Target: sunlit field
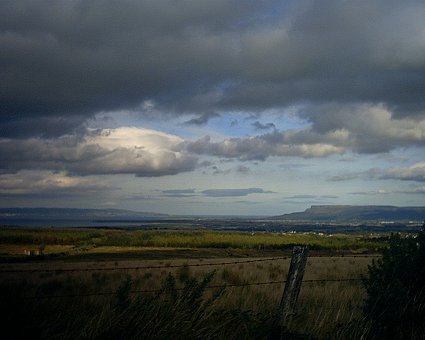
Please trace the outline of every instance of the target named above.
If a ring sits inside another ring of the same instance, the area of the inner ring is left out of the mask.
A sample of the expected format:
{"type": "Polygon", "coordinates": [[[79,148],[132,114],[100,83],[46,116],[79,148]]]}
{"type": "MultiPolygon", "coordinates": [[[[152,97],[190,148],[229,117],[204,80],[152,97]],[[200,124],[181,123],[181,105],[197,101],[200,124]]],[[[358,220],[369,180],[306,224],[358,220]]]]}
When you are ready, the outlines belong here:
{"type": "Polygon", "coordinates": [[[62,255],[105,254],[123,253],[128,252],[133,254],[138,253],[145,254],[155,248],[168,250],[172,248],[179,249],[231,249],[263,251],[281,250],[291,250],[293,246],[301,244],[309,246],[311,250],[361,253],[378,251],[384,244],[385,239],[389,235],[369,234],[327,234],[307,233],[221,232],[196,230],[192,231],[159,231],[88,229],[66,228],[31,228],[26,229],[10,228],[1,228],[0,233],[0,254],[8,255],[22,255],[25,249],[37,250],[41,249],[45,253],[62,255]]]}

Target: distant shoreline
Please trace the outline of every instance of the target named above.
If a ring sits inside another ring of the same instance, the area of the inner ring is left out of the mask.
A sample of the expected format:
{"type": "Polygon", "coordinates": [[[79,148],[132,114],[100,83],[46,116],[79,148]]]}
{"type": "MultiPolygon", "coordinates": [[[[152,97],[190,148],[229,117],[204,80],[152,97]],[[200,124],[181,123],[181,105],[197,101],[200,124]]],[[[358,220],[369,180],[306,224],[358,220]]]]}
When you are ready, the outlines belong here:
{"type": "Polygon", "coordinates": [[[131,220],[113,220],[71,219],[20,219],[14,218],[4,219],[0,219],[0,226],[4,228],[33,228],[37,227],[54,228],[74,228],[107,229],[142,230],[207,230],[251,232],[295,232],[299,233],[314,232],[330,234],[332,233],[391,232],[417,232],[421,230],[422,222],[409,223],[397,222],[388,224],[377,222],[367,222],[359,223],[341,222],[337,223],[333,222],[289,221],[281,221],[273,219],[255,219],[209,218],[161,219],[131,220]]]}

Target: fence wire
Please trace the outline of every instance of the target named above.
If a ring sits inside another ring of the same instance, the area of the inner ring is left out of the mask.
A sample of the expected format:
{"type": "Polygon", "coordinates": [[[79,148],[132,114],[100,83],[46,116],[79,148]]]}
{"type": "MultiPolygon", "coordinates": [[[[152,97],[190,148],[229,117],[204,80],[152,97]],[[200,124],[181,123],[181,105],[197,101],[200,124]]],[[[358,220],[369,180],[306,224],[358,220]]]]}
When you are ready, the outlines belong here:
{"type": "MultiPolygon", "coordinates": [[[[110,296],[121,294],[117,291],[110,291],[108,292],[94,292],[78,294],[45,295],[21,297],[20,298],[25,300],[42,299],[70,298],[87,297],[110,296]]],[[[257,282],[248,283],[232,284],[214,285],[206,286],[205,289],[222,289],[236,287],[260,286],[264,285],[279,284],[283,284],[287,282],[287,280],[281,280],[277,281],[273,281],[257,282]]],[[[188,288],[184,287],[180,288],[160,289],[153,289],[135,290],[129,291],[129,294],[156,293],[160,293],[168,291],[182,291],[188,288]]],[[[317,279],[303,280],[303,283],[332,282],[338,282],[361,281],[364,279],[360,278],[345,278],[343,279],[317,279]]]]}
{"type": "MultiPolygon", "coordinates": [[[[44,273],[48,272],[61,273],[84,272],[101,271],[114,271],[137,270],[160,269],[174,268],[191,267],[223,266],[227,265],[244,264],[258,262],[262,262],[280,260],[290,259],[292,257],[290,256],[279,257],[249,260],[217,262],[218,263],[189,263],[178,265],[163,265],[141,266],[113,267],[103,267],[81,268],[55,268],[21,269],[8,269],[0,268],[0,273],[44,273]]],[[[365,255],[343,254],[336,255],[314,255],[308,257],[310,258],[377,258],[381,255],[365,255]]]]}
{"type": "Polygon", "coordinates": [[[181,268],[186,267],[195,267],[218,266],[241,264],[244,264],[258,262],[262,262],[280,260],[287,259],[291,256],[286,256],[284,257],[280,257],[260,259],[247,260],[237,261],[229,261],[213,263],[189,263],[178,265],[165,265],[143,266],[114,267],[106,267],[84,268],[59,268],[55,269],[51,268],[37,269],[0,269],[0,273],[27,273],[50,272],[75,272],[108,271],[140,270],[153,269],[181,268]]]}
{"type": "MultiPolygon", "coordinates": [[[[206,263],[188,263],[176,265],[170,265],[138,266],[116,267],[77,268],[58,268],[54,269],[50,268],[38,269],[0,269],[0,273],[30,273],[53,272],[57,273],[66,272],[111,271],[139,270],[154,269],[186,268],[191,267],[223,266],[230,265],[243,264],[283,260],[290,259],[292,256],[282,256],[284,257],[265,258],[245,260],[229,261],[206,263]]],[[[110,291],[108,292],[94,292],[75,294],[45,295],[31,296],[21,296],[20,299],[28,300],[39,299],[52,299],[69,298],[88,297],[111,296],[118,295],[119,291],[110,291]]],[[[257,286],[277,284],[283,284],[287,282],[287,279],[278,281],[250,282],[241,283],[214,285],[206,286],[205,289],[222,289],[234,287],[240,287],[257,286]]],[[[308,279],[301,281],[305,283],[344,282],[358,282],[363,280],[363,278],[344,278],[340,279],[308,279]]],[[[135,290],[129,291],[129,294],[158,293],[162,293],[168,291],[181,291],[187,288],[160,289],[153,289],[135,290]]],[[[340,255],[313,255],[308,258],[323,257],[378,257],[374,255],[340,255]]]]}

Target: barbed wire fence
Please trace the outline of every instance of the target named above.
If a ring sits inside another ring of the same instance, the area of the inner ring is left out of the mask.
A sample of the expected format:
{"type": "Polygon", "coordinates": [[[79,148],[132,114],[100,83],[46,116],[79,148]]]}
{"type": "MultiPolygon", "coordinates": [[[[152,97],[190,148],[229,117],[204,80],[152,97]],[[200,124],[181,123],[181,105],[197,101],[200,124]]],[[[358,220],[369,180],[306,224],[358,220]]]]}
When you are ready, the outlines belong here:
{"type": "MultiPolygon", "coordinates": [[[[235,265],[241,265],[254,263],[269,262],[291,259],[292,261],[294,255],[278,257],[242,260],[200,263],[171,264],[159,265],[127,266],[119,267],[104,267],[82,268],[45,268],[23,269],[14,269],[0,268],[0,274],[20,274],[43,273],[69,273],[88,272],[107,271],[111,272],[120,271],[129,271],[150,270],[171,269],[197,267],[221,267],[235,265]]],[[[19,297],[24,300],[49,299],[77,298],[88,297],[114,296],[119,294],[118,291],[105,291],[103,292],[93,292],[69,294],[46,295],[24,296],[19,297]]],[[[205,289],[218,289],[259,286],[282,284],[286,286],[288,282],[287,278],[281,280],[235,283],[219,284],[206,286],[205,289]]],[[[344,278],[332,279],[328,278],[326,279],[310,279],[302,280],[303,283],[349,282],[361,282],[364,278],[344,278]]],[[[317,255],[309,256],[309,258],[377,258],[380,256],[367,254],[360,255],[348,254],[339,254],[337,255],[317,255]]],[[[186,288],[174,288],[170,289],[147,289],[129,290],[129,294],[159,293],[169,290],[181,291],[186,288]]]]}
{"type": "MultiPolygon", "coordinates": [[[[281,257],[258,259],[230,261],[206,263],[190,263],[174,265],[171,264],[165,265],[137,266],[111,267],[100,267],[78,268],[48,268],[26,269],[10,269],[0,268],[0,273],[43,273],[52,272],[56,273],[79,272],[106,271],[144,270],[157,269],[179,268],[186,267],[200,267],[219,266],[239,264],[245,264],[259,262],[264,262],[289,259],[292,257],[290,256],[285,256],[281,257]]],[[[377,258],[381,255],[312,255],[308,258],[377,258]]]]}

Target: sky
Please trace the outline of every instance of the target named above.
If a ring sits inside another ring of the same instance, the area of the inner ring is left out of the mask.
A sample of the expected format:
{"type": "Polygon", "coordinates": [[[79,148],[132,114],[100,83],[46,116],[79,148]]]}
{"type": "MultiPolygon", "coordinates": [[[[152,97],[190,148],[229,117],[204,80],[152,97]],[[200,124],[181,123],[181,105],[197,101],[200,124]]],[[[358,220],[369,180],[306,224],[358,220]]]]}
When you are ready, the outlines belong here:
{"type": "Polygon", "coordinates": [[[312,205],[333,204],[423,206],[425,202],[425,5],[424,1],[366,0],[353,1],[335,0],[90,0],[1,0],[0,5],[0,191],[0,207],[49,207],[114,208],[184,215],[274,215],[303,210],[312,205]]]}

